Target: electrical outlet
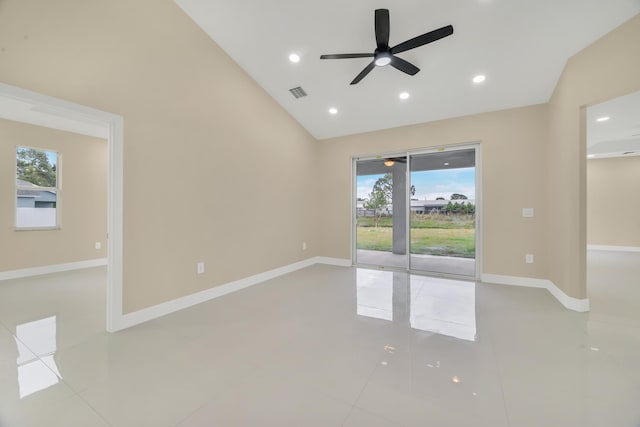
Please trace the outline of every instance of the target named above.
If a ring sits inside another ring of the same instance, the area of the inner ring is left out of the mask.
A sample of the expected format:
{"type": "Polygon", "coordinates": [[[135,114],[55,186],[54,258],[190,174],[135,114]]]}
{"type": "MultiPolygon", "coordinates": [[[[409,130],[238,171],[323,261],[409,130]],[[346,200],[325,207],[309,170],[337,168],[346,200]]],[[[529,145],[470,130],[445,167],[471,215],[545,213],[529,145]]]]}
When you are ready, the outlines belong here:
{"type": "Polygon", "coordinates": [[[99,242],[95,242],[95,248],[96,250],[100,250],[101,248],[101,242],[97,241],[99,242]]]}
{"type": "Polygon", "coordinates": [[[305,251],[307,250],[307,244],[308,243],[304,242],[302,244],[302,250],[305,251]]]}
{"type": "Polygon", "coordinates": [[[523,208],[522,211],[522,216],[525,217],[534,217],[534,208],[523,208]]]}
{"type": "Polygon", "coordinates": [[[205,263],[203,262],[198,262],[197,265],[197,274],[203,274],[205,271],[205,263]]]}
{"type": "Polygon", "coordinates": [[[525,262],[529,264],[534,263],[534,255],[532,254],[526,254],[525,258],[525,262]]]}

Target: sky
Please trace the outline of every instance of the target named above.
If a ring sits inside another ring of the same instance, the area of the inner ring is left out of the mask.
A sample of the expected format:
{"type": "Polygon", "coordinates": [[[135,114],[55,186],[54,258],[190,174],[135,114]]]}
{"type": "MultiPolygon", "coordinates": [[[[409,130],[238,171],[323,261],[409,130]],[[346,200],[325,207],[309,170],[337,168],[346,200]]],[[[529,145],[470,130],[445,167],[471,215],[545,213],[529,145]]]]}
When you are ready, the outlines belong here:
{"type": "Polygon", "coordinates": [[[50,164],[55,165],[57,164],[57,152],[45,151],[46,154],[50,164]]]}
{"type": "MultiPolygon", "coordinates": [[[[474,201],[475,197],[475,167],[466,168],[411,172],[411,183],[415,186],[416,190],[415,195],[411,197],[421,200],[434,200],[438,197],[443,197],[448,201],[453,193],[463,194],[474,201]]],[[[384,175],[366,175],[357,177],[357,198],[368,198],[373,186],[378,179],[384,175]]]]}

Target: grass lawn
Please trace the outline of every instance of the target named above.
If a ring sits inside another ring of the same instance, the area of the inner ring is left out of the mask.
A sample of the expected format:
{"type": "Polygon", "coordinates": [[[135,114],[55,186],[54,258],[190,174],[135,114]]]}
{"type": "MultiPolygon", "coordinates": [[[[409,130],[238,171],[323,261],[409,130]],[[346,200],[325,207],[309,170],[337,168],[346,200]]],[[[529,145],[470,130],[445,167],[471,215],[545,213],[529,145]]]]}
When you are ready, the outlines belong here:
{"type": "MultiPolygon", "coordinates": [[[[452,215],[418,215],[411,218],[411,253],[471,258],[475,257],[475,233],[473,216],[463,215],[458,216],[452,215]]],[[[376,229],[372,218],[358,218],[357,239],[357,248],[362,249],[388,251],[392,251],[392,217],[382,217],[376,229]]]]}

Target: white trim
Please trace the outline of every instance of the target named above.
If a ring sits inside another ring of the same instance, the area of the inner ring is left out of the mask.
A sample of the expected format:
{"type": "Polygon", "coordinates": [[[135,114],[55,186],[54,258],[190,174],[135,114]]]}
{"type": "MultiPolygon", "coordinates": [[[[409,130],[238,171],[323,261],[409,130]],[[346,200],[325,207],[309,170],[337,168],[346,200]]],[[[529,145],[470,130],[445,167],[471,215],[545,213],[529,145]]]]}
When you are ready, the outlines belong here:
{"type": "Polygon", "coordinates": [[[476,281],[482,277],[483,255],[483,198],[483,183],[482,179],[483,173],[483,168],[482,141],[478,141],[470,146],[475,147],[475,157],[474,161],[475,175],[475,198],[474,196],[475,209],[474,213],[475,217],[475,275],[476,281]]]}
{"type": "Polygon", "coordinates": [[[109,126],[109,132],[108,147],[109,151],[108,192],[108,225],[107,250],[109,262],[107,272],[107,308],[106,329],[110,332],[117,331],[116,325],[120,324],[123,314],[123,204],[123,171],[124,167],[123,162],[124,128],[123,117],[114,115],[108,122],[109,126]]]}
{"type": "Polygon", "coordinates": [[[509,276],[489,274],[482,274],[482,282],[487,283],[516,286],[546,289],[566,308],[578,312],[586,312],[590,310],[589,298],[579,299],[569,296],[549,280],[514,276],[509,276]]]}
{"type": "Polygon", "coordinates": [[[640,247],[632,246],[620,246],[598,245],[587,245],[587,249],[590,250],[612,251],[629,252],[640,252],[640,247]]]}
{"type": "Polygon", "coordinates": [[[198,292],[137,311],[123,315],[115,326],[117,331],[128,328],[201,303],[259,284],[271,279],[305,268],[318,263],[347,267],[351,266],[351,260],[323,257],[314,257],[308,259],[231,282],[198,292]]]}
{"type": "Polygon", "coordinates": [[[60,272],[82,269],[108,265],[107,264],[107,258],[96,259],[76,262],[36,267],[0,272],[0,281],[41,275],[60,272]]]}
{"type": "Polygon", "coordinates": [[[109,157],[108,173],[107,228],[108,232],[107,249],[108,264],[107,275],[107,310],[106,329],[111,332],[116,331],[115,325],[120,324],[122,316],[123,258],[123,137],[123,117],[118,115],[34,92],[0,82],[0,97],[22,103],[30,104],[29,110],[41,112],[61,118],[76,122],[83,127],[92,130],[88,134],[107,138],[109,157]]]}
{"type": "Polygon", "coordinates": [[[315,264],[316,263],[336,266],[345,267],[351,267],[353,264],[351,260],[351,259],[334,258],[326,257],[315,257],[314,259],[313,257],[314,263],[315,264]]]}

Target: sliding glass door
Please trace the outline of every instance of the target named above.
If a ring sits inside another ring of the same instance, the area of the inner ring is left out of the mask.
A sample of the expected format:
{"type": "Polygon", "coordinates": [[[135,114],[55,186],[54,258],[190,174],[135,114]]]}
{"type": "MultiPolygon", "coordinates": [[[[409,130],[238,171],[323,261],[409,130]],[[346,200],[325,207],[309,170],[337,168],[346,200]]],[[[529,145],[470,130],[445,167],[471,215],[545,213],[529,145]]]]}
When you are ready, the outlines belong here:
{"type": "Polygon", "coordinates": [[[476,277],[477,240],[476,219],[477,194],[478,190],[476,163],[479,146],[471,145],[381,157],[354,160],[354,264],[455,276],[476,277]]]}
{"type": "Polygon", "coordinates": [[[476,183],[475,148],[410,155],[410,179],[412,192],[410,212],[410,270],[465,276],[475,276],[476,268],[476,183]]]}
{"type": "Polygon", "coordinates": [[[406,224],[407,162],[407,156],[394,156],[390,157],[356,161],[355,239],[356,247],[356,264],[408,269],[407,254],[406,224]]]}

